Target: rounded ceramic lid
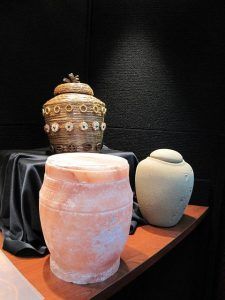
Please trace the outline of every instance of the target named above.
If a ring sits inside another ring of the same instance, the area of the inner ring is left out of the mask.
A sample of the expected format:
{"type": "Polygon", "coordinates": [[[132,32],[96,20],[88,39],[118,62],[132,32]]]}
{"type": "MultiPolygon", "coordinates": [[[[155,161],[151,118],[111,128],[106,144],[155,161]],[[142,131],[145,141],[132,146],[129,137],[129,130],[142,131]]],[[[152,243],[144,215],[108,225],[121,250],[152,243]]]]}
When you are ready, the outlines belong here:
{"type": "Polygon", "coordinates": [[[57,95],[67,93],[73,93],[84,94],[93,96],[94,94],[94,93],[92,89],[88,84],[82,83],[79,80],[79,76],[72,73],[71,72],[68,76],[68,78],[64,78],[63,81],[66,83],[61,84],[56,87],[54,91],[54,95],[57,95]]]}
{"type": "Polygon", "coordinates": [[[70,181],[82,182],[97,183],[103,182],[120,180],[124,178],[129,176],[129,165],[126,159],[112,155],[105,154],[91,153],[84,153],[80,152],[78,153],[68,153],[56,154],[49,157],[46,162],[46,173],[49,177],[61,180],[70,181]]]}
{"type": "Polygon", "coordinates": [[[171,163],[179,163],[183,162],[183,158],[181,154],[179,152],[169,149],[159,149],[154,151],[150,154],[151,159],[152,158],[154,158],[163,161],[171,163]]]}

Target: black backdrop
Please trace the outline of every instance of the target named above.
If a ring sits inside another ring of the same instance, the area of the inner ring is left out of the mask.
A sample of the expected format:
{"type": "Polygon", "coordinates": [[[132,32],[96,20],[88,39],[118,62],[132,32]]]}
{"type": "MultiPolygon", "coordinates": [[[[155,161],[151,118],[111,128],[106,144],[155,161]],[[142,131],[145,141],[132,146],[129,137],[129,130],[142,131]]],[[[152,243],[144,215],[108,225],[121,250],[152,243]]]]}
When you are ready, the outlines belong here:
{"type": "MultiPolygon", "coordinates": [[[[43,122],[41,112],[41,105],[52,96],[54,88],[68,72],[74,72],[80,74],[81,81],[89,83],[95,91],[95,95],[104,101],[108,108],[107,122],[108,128],[105,135],[105,142],[108,146],[116,149],[134,151],[140,160],[157,148],[171,148],[181,152],[184,157],[193,167],[196,179],[194,192],[191,201],[196,204],[209,205],[212,210],[205,225],[196,232],[198,238],[194,238],[174,255],[168,256],[167,261],[160,264],[161,294],[151,289],[151,299],[162,299],[166,295],[172,295],[173,299],[179,299],[178,292],[187,289],[194,294],[184,292],[183,299],[201,299],[194,291],[201,285],[201,297],[216,299],[225,299],[225,224],[224,202],[225,108],[224,102],[225,54],[225,11],[223,2],[196,0],[169,1],[155,0],[74,0],[0,1],[0,143],[0,149],[41,147],[49,144],[42,130],[43,122]],[[183,284],[176,284],[176,280],[168,286],[167,275],[173,264],[179,267],[171,268],[170,275],[178,280],[181,272],[190,276],[183,275],[183,284]],[[185,249],[195,255],[196,261],[191,263],[184,257],[185,249]],[[208,263],[207,267],[203,259],[206,255],[208,263]]],[[[143,282],[156,278],[157,271],[146,272],[143,282]]]]}

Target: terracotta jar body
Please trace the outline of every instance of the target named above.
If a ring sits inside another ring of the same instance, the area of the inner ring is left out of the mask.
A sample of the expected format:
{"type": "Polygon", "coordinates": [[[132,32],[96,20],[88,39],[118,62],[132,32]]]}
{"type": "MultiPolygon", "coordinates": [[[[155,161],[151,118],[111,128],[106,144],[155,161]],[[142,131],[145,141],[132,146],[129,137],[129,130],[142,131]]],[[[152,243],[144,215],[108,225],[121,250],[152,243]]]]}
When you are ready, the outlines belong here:
{"type": "Polygon", "coordinates": [[[60,278],[66,281],[82,284],[91,283],[102,281],[114,274],[118,269],[120,261],[120,255],[123,249],[129,233],[132,211],[132,193],[129,182],[129,166],[126,160],[122,158],[110,155],[87,153],[68,153],[66,154],[57,154],[49,157],[46,163],[46,167],[44,181],[40,193],[40,216],[44,237],[50,253],[50,266],[53,273],[60,278]]]}
{"type": "Polygon", "coordinates": [[[184,161],[182,156],[178,152],[168,149],[160,149],[151,153],[150,156],[139,163],[137,168],[135,181],[137,198],[141,212],[145,219],[151,224],[164,227],[168,227],[176,225],[182,217],[184,210],[188,204],[193,190],[194,176],[193,171],[190,165],[184,161]]]}
{"type": "Polygon", "coordinates": [[[55,97],[47,101],[43,106],[42,112],[45,119],[45,124],[44,129],[48,136],[51,145],[52,151],[56,153],[67,152],[96,152],[100,151],[102,147],[103,135],[106,128],[106,124],[104,121],[106,110],[105,103],[95,97],[93,91],[89,85],[79,82],[79,77],[72,74],[68,74],[71,78],[71,83],[69,79],[64,79],[68,82],[59,85],[55,88],[54,93],[55,97]]]}

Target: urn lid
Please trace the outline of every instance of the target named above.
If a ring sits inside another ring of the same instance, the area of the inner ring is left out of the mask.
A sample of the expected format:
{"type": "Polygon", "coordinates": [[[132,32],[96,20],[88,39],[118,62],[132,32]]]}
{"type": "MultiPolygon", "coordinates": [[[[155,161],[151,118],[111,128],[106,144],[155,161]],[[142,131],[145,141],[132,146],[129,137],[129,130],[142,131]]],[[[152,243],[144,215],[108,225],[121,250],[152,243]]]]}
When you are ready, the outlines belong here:
{"type": "Polygon", "coordinates": [[[69,73],[71,74],[68,74],[68,78],[65,78],[63,79],[64,83],[57,86],[54,91],[54,95],[56,95],[68,93],[73,93],[84,94],[93,96],[94,94],[94,93],[92,89],[88,84],[82,83],[81,83],[79,79],[79,75],[74,75],[73,73],[69,73]]]}
{"type": "Polygon", "coordinates": [[[151,159],[152,158],[154,158],[163,161],[171,163],[179,163],[183,162],[183,158],[181,154],[179,152],[169,149],[159,149],[154,151],[150,154],[151,159]]]}
{"type": "Polygon", "coordinates": [[[46,164],[45,171],[47,175],[51,178],[59,180],[78,182],[85,183],[94,183],[111,182],[121,180],[129,177],[129,165],[126,159],[112,155],[107,154],[91,153],[85,153],[81,152],[79,153],[64,153],[52,155],[47,159],[46,164]]]}

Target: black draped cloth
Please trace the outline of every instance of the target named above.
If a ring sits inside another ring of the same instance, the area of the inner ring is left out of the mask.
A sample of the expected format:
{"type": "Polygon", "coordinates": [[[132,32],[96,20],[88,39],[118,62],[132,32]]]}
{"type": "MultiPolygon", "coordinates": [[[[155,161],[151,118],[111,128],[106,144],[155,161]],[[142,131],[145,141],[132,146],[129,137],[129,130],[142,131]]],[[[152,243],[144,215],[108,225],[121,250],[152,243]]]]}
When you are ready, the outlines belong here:
{"type": "MultiPolygon", "coordinates": [[[[15,255],[22,256],[29,256],[44,255],[48,253],[43,236],[39,216],[39,191],[43,182],[44,172],[44,168],[46,160],[51,153],[47,148],[42,149],[24,150],[0,150],[0,229],[2,230],[4,238],[3,243],[3,249],[8,251],[15,255]]],[[[130,166],[130,180],[131,186],[134,191],[135,172],[138,161],[133,152],[123,152],[109,149],[105,145],[101,152],[105,154],[111,154],[126,158],[130,166]]],[[[131,223],[130,234],[134,233],[135,230],[138,225],[145,224],[145,220],[141,216],[136,202],[134,202],[133,209],[133,214],[131,223]]]]}

